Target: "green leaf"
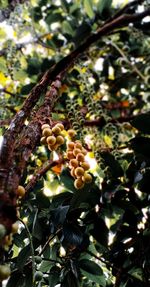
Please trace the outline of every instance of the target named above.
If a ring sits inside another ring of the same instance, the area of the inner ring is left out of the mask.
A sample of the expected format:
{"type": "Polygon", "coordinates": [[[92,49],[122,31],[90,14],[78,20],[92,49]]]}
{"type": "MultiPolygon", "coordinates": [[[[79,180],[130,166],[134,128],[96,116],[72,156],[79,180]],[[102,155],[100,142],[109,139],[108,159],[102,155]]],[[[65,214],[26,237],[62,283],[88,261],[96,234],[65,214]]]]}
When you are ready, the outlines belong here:
{"type": "Polygon", "coordinates": [[[136,128],[141,132],[146,134],[150,134],[150,112],[144,114],[138,115],[131,121],[131,125],[132,125],[136,128]]]}
{"type": "Polygon", "coordinates": [[[83,4],[86,14],[90,17],[88,18],[93,18],[94,17],[93,6],[93,1],[89,0],[84,0],[83,4]]]}
{"type": "Polygon", "coordinates": [[[97,275],[99,276],[103,274],[103,272],[99,265],[94,262],[90,260],[84,259],[83,259],[79,261],[79,264],[80,268],[89,273],[94,274],[92,275],[97,275]]]}
{"type": "Polygon", "coordinates": [[[72,36],[74,35],[74,31],[71,26],[69,22],[65,20],[64,22],[63,20],[62,26],[63,32],[72,36]]]}
{"type": "Polygon", "coordinates": [[[31,249],[30,244],[28,245],[21,250],[17,258],[17,265],[19,269],[22,269],[24,266],[27,260],[31,254],[31,249]]]}
{"type": "Polygon", "coordinates": [[[104,160],[106,165],[110,167],[110,171],[115,178],[118,177],[124,176],[123,175],[123,170],[119,163],[111,153],[107,152],[101,152],[101,155],[104,160]]]}
{"type": "Polygon", "coordinates": [[[25,282],[25,278],[22,273],[17,272],[12,275],[11,276],[8,281],[7,286],[8,287],[26,287],[25,282]]]}
{"type": "Polygon", "coordinates": [[[63,16],[59,13],[53,13],[49,14],[46,18],[46,23],[50,25],[53,23],[60,22],[58,23],[62,22],[63,18],[63,16]]]}
{"type": "Polygon", "coordinates": [[[102,14],[105,9],[109,9],[112,3],[112,0],[99,0],[97,4],[97,9],[100,15],[101,14],[102,14]]]}
{"type": "Polygon", "coordinates": [[[130,147],[137,153],[141,154],[147,157],[150,157],[150,138],[144,137],[138,137],[131,139],[129,143],[130,147]]]}
{"type": "Polygon", "coordinates": [[[99,276],[91,274],[83,270],[81,270],[81,271],[83,275],[84,276],[89,279],[89,280],[98,284],[99,284],[99,286],[105,287],[106,285],[106,280],[104,275],[101,275],[99,276]]]}
{"type": "Polygon", "coordinates": [[[35,85],[34,83],[29,83],[31,84],[28,84],[22,87],[21,92],[21,94],[26,95],[28,94],[35,85]]]}

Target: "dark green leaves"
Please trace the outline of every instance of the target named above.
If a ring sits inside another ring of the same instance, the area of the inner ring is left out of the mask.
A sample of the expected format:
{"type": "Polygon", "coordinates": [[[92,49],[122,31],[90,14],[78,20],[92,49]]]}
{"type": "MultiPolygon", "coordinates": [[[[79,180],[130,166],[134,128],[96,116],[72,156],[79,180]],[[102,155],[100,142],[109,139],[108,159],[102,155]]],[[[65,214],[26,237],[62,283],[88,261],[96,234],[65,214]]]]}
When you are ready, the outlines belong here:
{"type": "Polygon", "coordinates": [[[131,121],[131,124],[141,132],[146,134],[150,134],[150,114],[149,112],[144,114],[138,115],[131,121]]]}
{"type": "Polygon", "coordinates": [[[99,265],[94,262],[90,260],[84,259],[83,259],[79,261],[79,264],[80,268],[87,272],[92,274],[95,275],[102,275],[103,273],[103,272],[99,265]]]}
{"type": "Polygon", "coordinates": [[[137,138],[133,138],[132,141],[131,139],[129,143],[131,148],[137,153],[144,155],[146,157],[150,157],[150,138],[142,137],[135,137],[137,138]]]}

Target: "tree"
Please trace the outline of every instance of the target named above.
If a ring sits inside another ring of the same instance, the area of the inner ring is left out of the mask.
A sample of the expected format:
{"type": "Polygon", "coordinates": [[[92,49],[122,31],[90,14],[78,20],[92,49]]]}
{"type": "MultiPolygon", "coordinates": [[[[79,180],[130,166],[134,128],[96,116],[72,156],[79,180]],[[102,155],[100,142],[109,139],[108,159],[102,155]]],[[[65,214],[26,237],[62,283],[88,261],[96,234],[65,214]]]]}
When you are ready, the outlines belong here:
{"type": "Polygon", "coordinates": [[[150,88],[149,47],[150,40],[149,27],[150,6],[147,1],[124,1],[120,4],[110,1],[95,0],[71,1],[63,0],[59,1],[33,0],[27,1],[2,1],[0,36],[2,40],[0,54],[0,78],[1,84],[0,112],[2,116],[1,123],[0,187],[0,282],[7,279],[7,287],[34,286],[67,287],[90,286],[114,287],[150,286],[149,275],[150,250],[149,245],[150,233],[149,226],[150,222],[149,209],[150,134],[149,92],[150,88]]]}

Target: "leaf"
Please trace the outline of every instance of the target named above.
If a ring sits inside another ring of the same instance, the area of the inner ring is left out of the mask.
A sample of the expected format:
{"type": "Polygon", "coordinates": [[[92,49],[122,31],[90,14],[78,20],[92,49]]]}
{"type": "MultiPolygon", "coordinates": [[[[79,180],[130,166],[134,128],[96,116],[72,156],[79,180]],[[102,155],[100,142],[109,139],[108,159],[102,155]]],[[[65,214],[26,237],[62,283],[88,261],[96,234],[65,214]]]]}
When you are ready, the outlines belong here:
{"type": "Polygon", "coordinates": [[[138,115],[131,121],[131,125],[138,129],[141,132],[146,134],[150,134],[150,112],[144,114],[138,115]]]}
{"type": "Polygon", "coordinates": [[[52,266],[51,271],[49,275],[49,287],[54,287],[58,284],[56,283],[59,283],[60,279],[60,268],[56,266],[54,267],[53,268],[52,266]]]}
{"type": "Polygon", "coordinates": [[[149,193],[149,189],[150,177],[150,170],[147,170],[143,175],[142,173],[142,178],[139,182],[138,185],[138,189],[143,192],[148,193],[149,193]]]}
{"type": "Polygon", "coordinates": [[[13,274],[12,274],[7,283],[7,287],[26,287],[25,282],[25,278],[22,273],[17,272],[13,274]]]}
{"type": "Polygon", "coordinates": [[[94,17],[93,6],[93,1],[91,0],[84,0],[83,4],[86,14],[90,17],[88,18],[93,18],[94,17]]]}
{"type": "Polygon", "coordinates": [[[29,83],[31,84],[28,84],[22,87],[21,92],[21,94],[25,95],[28,94],[35,85],[34,83],[29,83]]]}
{"type": "Polygon", "coordinates": [[[52,13],[48,15],[45,20],[46,20],[46,23],[50,25],[53,23],[60,22],[58,23],[62,22],[63,18],[63,16],[59,13],[52,13]]]}
{"type": "Polygon", "coordinates": [[[60,174],[62,170],[63,165],[61,163],[59,164],[58,164],[51,168],[51,169],[55,174],[60,175],[60,174]]]}
{"type": "Polygon", "coordinates": [[[101,152],[101,155],[104,160],[106,165],[110,167],[110,171],[114,177],[119,177],[123,176],[123,170],[121,166],[118,161],[117,161],[113,155],[108,152],[101,152]]]}
{"type": "Polygon", "coordinates": [[[99,0],[97,4],[97,8],[99,13],[102,14],[105,9],[109,9],[112,3],[112,0],[99,0]]]}
{"type": "Polygon", "coordinates": [[[99,265],[92,261],[92,260],[83,259],[79,261],[79,267],[85,271],[94,275],[98,275],[99,276],[103,274],[103,272],[99,265]]]}
{"type": "Polygon", "coordinates": [[[99,284],[99,286],[105,287],[106,285],[106,280],[104,276],[105,275],[98,276],[91,274],[83,270],[81,270],[81,271],[83,275],[84,276],[90,280],[91,281],[99,284]]]}
{"type": "Polygon", "coordinates": [[[63,242],[62,243],[65,248],[69,246],[73,246],[72,247],[76,248],[76,247],[81,245],[83,240],[83,233],[81,227],[80,227],[76,225],[74,225],[70,223],[65,223],[63,229],[63,234],[62,238],[63,242]]]}
{"type": "Polygon", "coordinates": [[[131,139],[129,143],[129,145],[135,152],[143,155],[147,157],[150,157],[150,138],[144,137],[136,137],[132,139],[131,139]]]}
{"type": "Polygon", "coordinates": [[[63,20],[62,26],[63,32],[72,36],[74,35],[74,31],[71,26],[69,22],[65,20],[64,22],[63,20]]]}
{"type": "Polygon", "coordinates": [[[24,266],[27,260],[31,254],[31,249],[30,244],[28,245],[21,250],[17,258],[17,265],[19,269],[22,269],[24,266]]]}

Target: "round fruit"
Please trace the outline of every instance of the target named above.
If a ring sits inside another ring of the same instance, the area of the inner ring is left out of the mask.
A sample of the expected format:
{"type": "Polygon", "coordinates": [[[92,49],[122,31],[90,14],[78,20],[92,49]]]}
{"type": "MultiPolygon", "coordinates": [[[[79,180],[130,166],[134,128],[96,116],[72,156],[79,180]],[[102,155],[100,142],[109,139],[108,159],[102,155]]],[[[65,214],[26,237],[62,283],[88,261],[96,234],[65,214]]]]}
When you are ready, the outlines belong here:
{"type": "Polygon", "coordinates": [[[82,152],[81,151],[80,149],[76,149],[76,147],[73,151],[74,156],[78,156],[76,155],[82,152]]]}
{"type": "Polygon", "coordinates": [[[85,155],[87,155],[87,150],[84,148],[82,148],[81,152],[85,155]]]}
{"type": "Polygon", "coordinates": [[[42,130],[46,128],[50,128],[49,124],[43,124],[41,127],[42,130]]]}
{"type": "Polygon", "coordinates": [[[42,133],[42,137],[43,136],[47,137],[52,135],[52,130],[49,128],[44,128],[42,133]]]}
{"type": "Polygon", "coordinates": [[[82,167],[78,167],[75,169],[75,173],[76,177],[80,177],[84,175],[84,169],[82,167]]]}
{"type": "Polygon", "coordinates": [[[20,185],[19,184],[17,191],[17,195],[21,197],[23,197],[24,196],[26,192],[24,187],[20,185]]]}
{"type": "Polygon", "coordinates": [[[0,265],[0,281],[7,279],[10,275],[11,274],[11,270],[9,265],[0,265]]]}
{"type": "Polygon", "coordinates": [[[67,159],[70,159],[68,160],[73,159],[74,159],[74,156],[72,151],[68,151],[66,155],[67,159]]]}
{"type": "Polygon", "coordinates": [[[34,258],[36,263],[39,264],[42,262],[42,258],[39,256],[35,256],[34,258]]]}
{"type": "Polygon", "coordinates": [[[84,183],[81,178],[77,178],[74,182],[74,185],[76,189],[80,189],[84,187],[84,183]]]}
{"type": "Polygon", "coordinates": [[[46,142],[50,145],[54,145],[56,142],[56,137],[51,135],[52,136],[48,136],[46,141],[48,141],[46,142]]]}
{"type": "Polygon", "coordinates": [[[87,183],[91,183],[92,181],[92,176],[90,174],[86,173],[82,176],[82,178],[83,182],[87,183]]]}
{"type": "Polygon", "coordinates": [[[90,167],[89,163],[85,161],[81,163],[81,166],[85,171],[89,169],[90,167]]]}
{"type": "Polygon", "coordinates": [[[60,145],[64,144],[64,137],[60,135],[59,134],[56,138],[56,142],[59,146],[60,145]]]}
{"type": "Polygon", "coordinates": [[[76,133],[77,132],[73,129],[69,129],[68,132],[68,136],[71,138],[75,137],[76,133]]]}
{"type": "Polygon", "coordinates": [[[75,159],[71,159],[69,163],[70,165],[71,166],[76,168],[77,166],[78,168],[78,161],[75,159]]]}
{"type": "Polygon", "coordinates": [[[6,229],[4,225],[2,224],[0,224],[0,240],[4,237],[6,233],[6,229]]]}
{"type": "Polygon", "coordinates": [[[75,144],[75,148],[82,149],[82,144],[80,142],[76,142],[75,144]]]}
{"type": "Polygon", "coordinates": [[[67,144],[67,148],[70,150],[73,150],[74,148],[74,144],[75,146],[74,142],[70,142],[67,144]]]}
{"type": "Polygon", "coordinates": [[[45,145],[46,143],[46,137],[41,137],[40,142],[40,143],[45,145]]]}
{"type": "Polygon", "coordinates": [[[57,126],[55,126],[52,128],[52,132],[56,135],[59,135],[61,133],[61,129],[57,126]]]}
{"type": "Polygon", "coordinates": [[[75,168],[72,168],[70,172],[70,173],[72,177],[76,177],[75,174],[75,168]]]}
{"type": "Polygon", "coordinates": [[[43,273],[40,271],[36,271],[34,275],[35,282],[36,281],[41,281],[43,277],[43,273]]]}
{"type": "Polygon", "coordinates": [[[56,127],[59,127],[61,130],[62,132],[64,129],[64,125],[62,123],[58,123],[57,122],[56,127]]]}
{"type": "Polygon", "coordinates": [[[12,224],[12,227],[11,232],[14,234],[18,232],[19,224],[20,223],[16,222],[12,224]]]}
{"type": "Polygon", "coordinates": [[[82,153],[78,153],[76,157],[77,161],[82,162],[84,161],[84,155],[82,153]]]}
{"type": "Polygon", "coordinates": [[[57,143],[53,145],[48,145],[48,149],[51,151],[54,151],[58,149],[59,145],[57,143]]]}

